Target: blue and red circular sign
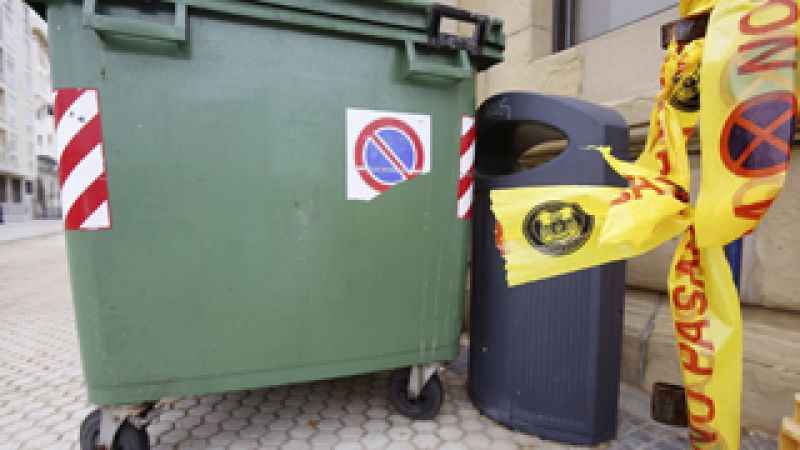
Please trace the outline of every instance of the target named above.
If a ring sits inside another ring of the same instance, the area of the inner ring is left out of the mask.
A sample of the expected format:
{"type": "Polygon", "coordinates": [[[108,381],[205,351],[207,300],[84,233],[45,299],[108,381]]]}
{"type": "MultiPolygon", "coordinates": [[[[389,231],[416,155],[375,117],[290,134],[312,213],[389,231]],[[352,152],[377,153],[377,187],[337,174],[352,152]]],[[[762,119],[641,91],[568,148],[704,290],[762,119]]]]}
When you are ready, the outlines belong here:
{"type": "Polygon", "coordinates": [[[381,118],[371,122],[360,132],[355,145],[355,162],[359,175],[368,186],[379,192],[384,192],[397,184],[416,178],[421,172],[424,166],[425,155],[421,141],[416,132],[407,123],[395,118],[381,118]]]}
{"type": "Polygon", "coordinates": [[[785,91],[776,91],[755,96],[741,103],[730,115],[723,130],[721,140],[721,153],[722,161],[731,172],[744,177],[764,177],[785,171],[788,166],[797,110],[796,100],[793,92],[785,91]]]}

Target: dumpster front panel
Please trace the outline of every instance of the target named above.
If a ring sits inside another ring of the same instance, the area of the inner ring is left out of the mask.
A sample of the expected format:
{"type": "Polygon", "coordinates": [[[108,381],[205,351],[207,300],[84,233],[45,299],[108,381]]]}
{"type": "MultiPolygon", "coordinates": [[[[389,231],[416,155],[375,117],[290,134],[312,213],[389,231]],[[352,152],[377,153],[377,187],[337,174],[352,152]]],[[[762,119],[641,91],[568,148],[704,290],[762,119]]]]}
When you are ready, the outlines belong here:
{"type": "MultiPolygon", "coordinates": [[[[447,85],[416,83],[403,78],[404,48],[395,42],[352,38],[331,33],[319,33],[190,9],[189,39],[183,44],[97,34],[81,25],[80,3],[52,3],[49,10],[55,87],[96,87],[102,115],[109,199],[113,226],[108,230],[67,232],[68,253],[81,348],[90,400],[101,404],[126,403],[175,396],[320,379],[452,358],[457,354],[466,266],[466,222],[457,219],[456,200],[459,172],[459,138],[462,115],[473,112],[473,78],[447,85]],[[369,202],[346,201],[345,117],[348,107],[429,115],[432,123],[430,172],[396,187],[369,202]]],[[[155,12],[149,19],[167,21],[170,13],[155,12]]]]}

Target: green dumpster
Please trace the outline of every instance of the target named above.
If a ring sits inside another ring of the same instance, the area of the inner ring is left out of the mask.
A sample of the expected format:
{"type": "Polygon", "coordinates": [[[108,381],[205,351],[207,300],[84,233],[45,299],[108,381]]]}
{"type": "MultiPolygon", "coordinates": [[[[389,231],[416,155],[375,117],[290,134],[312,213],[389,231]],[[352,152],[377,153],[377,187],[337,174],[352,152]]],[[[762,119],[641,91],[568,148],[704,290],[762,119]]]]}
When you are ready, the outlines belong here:
{"type": "Polygon", "coordinates": [[[392,378],[396,391],[407,394],[407,402],[391,394],[396,408],[415,418],[435,414],[437,400],[435,378],[435,363],[453,358],[458,352],[464,292],[468,221],[463,220],[470,154],[461,151],[474,107],[474,75],[501,60],[504,42],[500,20],[418,0],[354,1],[288,0],[50,1],[48,6],[58,143],[62,150],[61,174],[69,263],[83,365],[90,401],[103,406],[83,423],[92,446],[133,435],[154,402],[162,398],[301,382],[402,367],[392,378]],[[457,22],[462,33],[445,33],[447,22],[457,22]]]}

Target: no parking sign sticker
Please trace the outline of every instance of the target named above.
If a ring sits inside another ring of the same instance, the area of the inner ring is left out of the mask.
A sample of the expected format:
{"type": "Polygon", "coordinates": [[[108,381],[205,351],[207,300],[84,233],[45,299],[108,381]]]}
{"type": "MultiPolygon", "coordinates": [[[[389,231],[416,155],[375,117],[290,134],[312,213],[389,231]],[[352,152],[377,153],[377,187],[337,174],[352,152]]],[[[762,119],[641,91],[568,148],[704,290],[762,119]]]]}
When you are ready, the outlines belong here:
{"type": "Polygon", "coordinates": [[[427,115],[357,109],[349,108],[347,112],[347,199],[368,201],[404,182],[412,180],[420,175],[430,172],[431,166],[430,138],[431,132],[431,117],[427,115]]]}

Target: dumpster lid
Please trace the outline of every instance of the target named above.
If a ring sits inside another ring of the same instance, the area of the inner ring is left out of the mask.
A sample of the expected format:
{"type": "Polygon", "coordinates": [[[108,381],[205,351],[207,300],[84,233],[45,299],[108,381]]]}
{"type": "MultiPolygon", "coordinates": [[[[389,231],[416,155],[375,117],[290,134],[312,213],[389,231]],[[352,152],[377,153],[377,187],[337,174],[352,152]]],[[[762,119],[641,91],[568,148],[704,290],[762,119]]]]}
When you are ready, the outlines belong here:
{"type": "MultiPolygon", "coordinates": [[[[482,70],[502,61],[505,41],[501,19],[423,0],[230,0],[162,0],[157,3],[175,5],[175,27],[147,24],[148,34],[155,34],[157,38],[178,41],[186,40],[186,22],[187,10],[198,9],[306,28],[383,40],[398,41],[435,49],[463,50],[468,53],[473,64],[477,69],[482,70]],[[459,31],[468,31],[466,35],[447,33],[442,27],[447,21],[458,23],[459,31]]],[[[143,25],[130,20],[111,17],[103,13],[104,0],[84,0],[84,23],[92,28],[125,32],[133,28],[140,32],[143,25]]]]}

